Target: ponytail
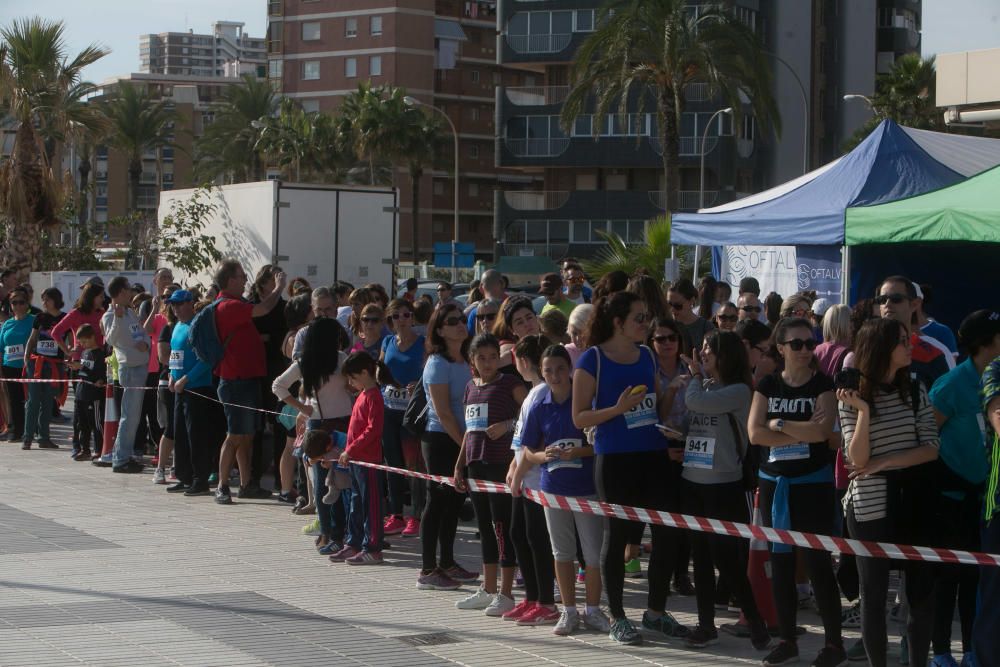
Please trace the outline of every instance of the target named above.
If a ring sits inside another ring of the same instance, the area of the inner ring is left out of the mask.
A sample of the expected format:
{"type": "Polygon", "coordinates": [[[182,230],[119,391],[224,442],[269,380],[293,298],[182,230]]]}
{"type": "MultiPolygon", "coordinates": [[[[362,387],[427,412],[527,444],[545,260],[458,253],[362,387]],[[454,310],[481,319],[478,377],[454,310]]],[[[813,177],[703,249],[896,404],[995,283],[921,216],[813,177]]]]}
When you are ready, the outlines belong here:
{"type": "Polygon", "coordinates": [[[387,366],[381,361],[375,359],[365,351],[358,351],[349,355],[342,365],[342,373],[345,375],[357,375],[362,372],[366,372],[376,379],[376,383],[382,386],[389,385],[400,387],[399,383],[395,379],[387,366]]]}

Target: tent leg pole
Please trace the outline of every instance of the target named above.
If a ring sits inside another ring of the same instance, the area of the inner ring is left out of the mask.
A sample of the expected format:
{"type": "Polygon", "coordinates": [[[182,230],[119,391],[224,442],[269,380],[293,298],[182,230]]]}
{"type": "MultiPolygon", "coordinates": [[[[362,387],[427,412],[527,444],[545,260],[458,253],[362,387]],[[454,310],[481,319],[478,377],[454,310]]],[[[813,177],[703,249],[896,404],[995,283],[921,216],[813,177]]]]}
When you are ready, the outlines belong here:
{"type": "Polygon", "coordinates": [[[692,282],[697,285],[697,281],[698,269],[700,261],[700,251],[701,249],[699,245],[695,245],[694,252],[694,257],[692,269],[692,282]]]}
{"type": "Polygon", "coordinates": [[[846,245],[842,247],[842,265],[841,288],[841,304],[850,305],[850,248],[846,245]]]}

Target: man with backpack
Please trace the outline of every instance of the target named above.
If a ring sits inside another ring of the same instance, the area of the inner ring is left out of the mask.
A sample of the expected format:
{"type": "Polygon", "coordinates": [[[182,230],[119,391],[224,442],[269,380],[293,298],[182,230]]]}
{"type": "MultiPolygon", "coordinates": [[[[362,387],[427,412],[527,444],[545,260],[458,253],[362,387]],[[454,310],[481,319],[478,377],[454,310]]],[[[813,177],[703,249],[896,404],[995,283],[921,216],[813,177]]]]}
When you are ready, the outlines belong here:
{"type": "MultiPolygon", "coordinates": [[[[276,306],[286,282],[286,275],[280,271],[274,274],[275,282],[273,290],[262,297],[260,303],[254,304],[243,298],[247,275],[238,261],[229,258],[221,263],[215,275],[215,281],[220,287],[219,299],[213,304],[212,312],[218,341],[221,346],[221,357],[213,372],[219,377],[218,398],[224,404],[227,426],[227,434],[220,453],[219,482],[215,497],[217,504],[230,504],[232,500],[228,482],[234,459],[239,466],[240,484],[239,498],[268,498],[272,493],[251,482],[251,451],[254,432],[261,427],[259,379],[266,377],[266,366],[264,344],[253,322],[253,318],[265,316],[276,306]]],[[[192,340],[198,353],[196,332],[192,331],[192,340]]]]}

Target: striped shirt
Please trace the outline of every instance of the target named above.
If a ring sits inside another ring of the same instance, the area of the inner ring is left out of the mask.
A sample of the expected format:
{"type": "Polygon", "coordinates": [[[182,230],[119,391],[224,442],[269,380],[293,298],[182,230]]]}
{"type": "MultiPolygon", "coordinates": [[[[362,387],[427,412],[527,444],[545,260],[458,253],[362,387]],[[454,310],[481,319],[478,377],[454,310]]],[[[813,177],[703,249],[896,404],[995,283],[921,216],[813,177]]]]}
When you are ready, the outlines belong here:
{"type": "MultiPolygon", "coordinates": [[[[919,407],[915,414],[909,397],[904,401],[897,391],[885,392],[880,389],[876,391],[869,429],[870,459],[915,448],[924,445],[939,447],[938,431],[926,390],[920,384],[919,407]]],[[[855,478],[850,481],[846,499],[852,506],[856,520],[860,522],[886,518],[888,493],[886,476],[874,474],[864,479],[855,478]]],[[[858,413],[855,409],[840,402],[839,409],[846,457],[856,426],[858,413]]]]}

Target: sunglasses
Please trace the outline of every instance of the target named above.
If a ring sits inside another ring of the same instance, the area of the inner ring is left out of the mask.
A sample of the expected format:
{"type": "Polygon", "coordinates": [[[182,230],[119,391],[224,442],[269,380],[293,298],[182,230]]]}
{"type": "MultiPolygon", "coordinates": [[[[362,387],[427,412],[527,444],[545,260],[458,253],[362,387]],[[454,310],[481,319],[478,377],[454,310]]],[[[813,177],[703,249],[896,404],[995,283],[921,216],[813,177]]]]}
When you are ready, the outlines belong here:
{"type": "Polygon", "coordinates": [[[755,313],[761,313],[761,306],[755,306],[747,305],[740,308],[740,310],[744,312],[755,313]]]}
{"type": "Polygon", "coordinates": [[[808,351],[812,351],[817,347],[817,342],[813,339],[804,340],[802,339],[792,339],[780,343],[780,344],[789,346],[792,350],[797,352],[802,350],[804,346],[808,351]]]}
{"type": "Polygon", "coordinates": [[[582,283],[586,280],[582,277],[569,277],[571,278],[567,278],[567,282],[572,283],[582,283]]]}
{"type": "Polygon", "coordinates": [[[898,293],[892,293],[894,294],[882,295],[878,295],[875,299],[875,303],[879,305],[885,305],[890,302],[896,305],[903,303],[905,301],[909,301],[909,297],[906,295],[898,293]]]}
{"type": "Polygon", "coordinates": [[[718,315],[717,317],[720,321],[727,322],[736,322],[738,319],[738,317],[734,315],[718,315]]]}
{"type": "Polygon", "coordinates": [[[681,310],[685,307],[683,303],[679,303],[669,302],[670,307],[675,310],[681,310]]]}
{"type": "Polygon", "coordinates": [[[678,341],[679,337],[675,334],[667,334],[665,335],[658,335],[653,337],[653,341],[657,343],[663,343],[667,342],[674,343],[678,341]]]}
{"type": "Polygon", "coordinates": [[[450,288],[439,287],[435,289],[437,292],[450,291],[450,288]]]}
{"type": "Polygon", "coordinates": [[[378,317],[374,317],[368,316],[370,317],[362,317],[361,320],[362,322],[370,324],[374,323],[378,323],[382,321],[382,318],[378,317]]]}
{"type": "Polygon", "coordinates": [[[443,320],[443,326],[455,326],[459,324],[464,324],[463,320],[458,317],[449,317],[443,320]]]}
{"type": "Polygon", "coordinates": [[[477,312],[476,319],[479,321],[492,321],[496,319],[498,313],[490,313],[478,314],[477,312]]]}
{"type": "Polygon", "coordinates": [[[408,311],[404,311],[399,313],[395,313],[389,316],[390,320],[396,321],[400,319],[404,319],[408,320],[412,318],[412,313],[408,311]]]}

